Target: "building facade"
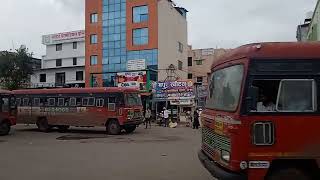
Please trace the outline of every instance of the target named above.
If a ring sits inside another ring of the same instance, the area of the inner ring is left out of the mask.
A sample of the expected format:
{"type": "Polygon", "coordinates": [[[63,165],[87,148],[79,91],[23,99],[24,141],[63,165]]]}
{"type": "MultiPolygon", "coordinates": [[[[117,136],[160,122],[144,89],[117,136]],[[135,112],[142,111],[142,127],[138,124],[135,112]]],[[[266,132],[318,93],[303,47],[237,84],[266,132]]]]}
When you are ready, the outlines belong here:
{"type": "Polygon", "coordinates": [[[319,41],[320,39],[320,0],[318,0],[317,4],[312,17],[311,23],[310,23],[307,36],[309,41],[319,41]]]}
{"type": "Polygon", "coordinates": [[[46,55],[42,57],[41,65],[41,69],[35,71],[31,78],[31,88],[56,87],[85,87],[85,33],[84,29],[79,31],[74,31],[55,34],[45,35],[42,38],[42,44],[46,46],[46,55]]]}
{"type": "Polygon", "coordinates": [[[101,86],[105,87],[120,86],[130,86],[130,84],[136,84],[127,81],[136,81],[144,83],[147,91],[151,89],[150,83],[153,81],[165,81],[168,75],[168,69],[171,64],[175,69],[176,79],[187,79],[187,36],[187,20],[186,18],[187,10],[183,8],[175,6],[171,0],[136,0],[132,1],[126,0],[86,0],[86,48],[86,86],[101,86]],[[143,76],[143,78],[138,77],[143,76]]]}
{"type": "Polygon", "coordinates": [[[298,25],[297,30],[296,37],[299,42],[304,42],[308,41],[308,33],[309,29],[313,14],[313,12],[308,12],[306,15],[306,17],[303,24],[298,25]]]}

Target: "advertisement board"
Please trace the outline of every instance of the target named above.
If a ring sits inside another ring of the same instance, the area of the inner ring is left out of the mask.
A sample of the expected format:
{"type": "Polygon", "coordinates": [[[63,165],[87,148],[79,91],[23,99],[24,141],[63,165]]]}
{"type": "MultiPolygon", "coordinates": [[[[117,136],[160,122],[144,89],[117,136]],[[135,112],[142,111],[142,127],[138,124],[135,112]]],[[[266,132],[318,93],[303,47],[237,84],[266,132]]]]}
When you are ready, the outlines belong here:
{"type": "Polygon", "coordinates": [[[72,42],[78,39],[83,39],[84,41],[85,35],[85,31],[83,30],[78,30],[80,31],[75,31],[59,33],[55,34],[46,35],[42,36],[42,42],[44,45],[48,45],[53,44],[65,42],[72,42]]]}
{"type": "Polygon", "coordinates": [[[139,71],[137,72],[121,72],[117,73],[117,79],[118,87],[134,87],[142,89],[140,90],[144,90],[146,89],[147,77],[147,73],[144,71],[139,71]]]}
{"type": "Polygon", "coordinates": [[[160,100],[183,100],[194,99],[195,97],[193,89],[193,82],[191,81],[171,81],[169,82],[155,82],[153,85],[153,87],[154,99],[159,101],[160,100]]]}
{"type": "Polygon", "coordinates": [[[144,70],[146,69],[146,63],[145,59],[138,59],[136,60],[128,60],[127,65],[128,72],[129,71],[144,70]]]}

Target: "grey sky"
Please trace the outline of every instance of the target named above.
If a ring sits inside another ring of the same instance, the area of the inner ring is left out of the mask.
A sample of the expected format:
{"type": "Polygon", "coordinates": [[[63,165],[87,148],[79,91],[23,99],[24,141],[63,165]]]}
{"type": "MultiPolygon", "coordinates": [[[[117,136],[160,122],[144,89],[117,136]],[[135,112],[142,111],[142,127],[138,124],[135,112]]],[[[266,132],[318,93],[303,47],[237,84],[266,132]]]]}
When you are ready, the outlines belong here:
{"type": "MultiPolygon", "coordinates": [[[[296,26],[302,22],[307,12],[313,10],[316,4],[316,0],[240,0],[175,0],[176,4],[184,7],[190,11],[188,16],[189,28],[189,42],[195,48],[219,47],[226,48],[233,48],[246,43],[261,41],[295,41],[296,26]]],[[[0,50],[8,50],[14,48],[18,48],[20,44],[26,44],[29,49],[38,57],[45,54],[45,47],[41,43],[41,35],[59,32],[84,29],[84,0],[1,0],[0,13],[0,50]]]]}

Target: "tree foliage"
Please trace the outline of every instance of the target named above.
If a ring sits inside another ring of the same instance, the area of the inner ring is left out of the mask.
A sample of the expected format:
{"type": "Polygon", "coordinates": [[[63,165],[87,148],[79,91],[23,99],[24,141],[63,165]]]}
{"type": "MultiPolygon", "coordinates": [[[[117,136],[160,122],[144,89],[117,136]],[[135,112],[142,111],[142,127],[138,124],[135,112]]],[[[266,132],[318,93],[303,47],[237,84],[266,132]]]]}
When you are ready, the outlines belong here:
{"type": "Polygon", "coordinates": [[[25,49],[19,49],[15,51],[17,52],[12,52],[4,51],[0,52],[0,87],[10,90],[14,90],[17,89],[22,88],[30,81],[30,77],[33,73],[32,53],[27,53],[29,52],[25,49]]]}

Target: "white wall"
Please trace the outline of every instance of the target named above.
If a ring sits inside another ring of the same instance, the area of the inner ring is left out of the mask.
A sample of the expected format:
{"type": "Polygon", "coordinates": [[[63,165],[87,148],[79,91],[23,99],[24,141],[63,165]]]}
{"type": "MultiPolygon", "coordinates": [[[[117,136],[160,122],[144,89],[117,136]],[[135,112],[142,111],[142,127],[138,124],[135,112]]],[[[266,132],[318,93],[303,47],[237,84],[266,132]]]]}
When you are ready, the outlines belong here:
{"type": "Polygon", "coordinates": [[[81,83],[85,83],[85,68],[83,67],[74,67],[72,68],[68,68],[52,69],[40,70],[35,72],[31,77],[31,83],[35,86],[45,86],[43,87],[51,86],[55,84],[55,77],[56,73],[61,73],[65,72],[66,74],[66,84],[72,84],[81,83]],[[83,81],[76,81],[76,72],[79,71],[83,71],[83,81]],[[46,82],[42,83],[40,81],[40,74],[46,74],[46,82]]]}
{"type": "Polygon", "coordinates": [[[77,66],[84,66],[85,64],[85,41],[80,41],[82,42],[78,42],[77,49],[73,49],[73,43],[63,43],[62,46],[62,51],[56,51],[56,45],[48,45],[47,48],[46,52],[46,56],[43,57],[42,67],[43,69],[50,68],[56,68],[56,59],[62,59],[62,67],[74,66],[73,65],[73,59],[74,57],[78,58],[78,62],[77,66]]]}
{"type": "MultiPolygon", "coordinates": [[[[175,65],[178,69],[178,60],[183,61],[183,71],[177,70],[177,74],[180,76],[181,80],[187,80],[187,72],[188,68],[187,64],[188,52],[188,39],[187,24],[187,20],[174,8],[172,6],[170,2],[166,0],[162,0],[158,2],[158,18],[159,28],[158,37],[159,45],[158,43],[159,49],[159,69],[167,69],[170,64],[175,65]],[[179,43],[177,42],[181,42],[184,47],[183,53],[179,52],[179,43]]],[[[159,81],[165,80],[167,76],[166,71],[161,70],[159,73],[159,81]]]]}

